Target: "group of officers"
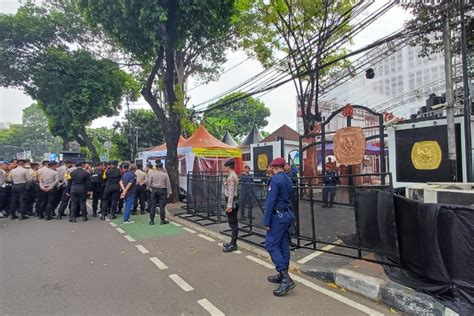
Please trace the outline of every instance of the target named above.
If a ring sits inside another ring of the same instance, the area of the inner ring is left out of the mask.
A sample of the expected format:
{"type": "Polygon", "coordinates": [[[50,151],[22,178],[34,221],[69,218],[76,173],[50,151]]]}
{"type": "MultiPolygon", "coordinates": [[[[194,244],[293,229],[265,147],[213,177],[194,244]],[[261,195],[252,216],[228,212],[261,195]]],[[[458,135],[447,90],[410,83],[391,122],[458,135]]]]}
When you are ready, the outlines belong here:
{"type": "Polygon", "coordinates": [[[171,193],[171,188],[168,177],[161,161],[156,161],[156,169],[149,163],[143,171],[143,165],[137,165],[126,162],[119,165],[118,161],[114,160],[107,163],[101,162],[93,166],[91,162],[78,159],[73,161],[65,160],[60,162],[52,161],[45,161],[38,163],[20,159],[2,162],[0,168],[0,217],[14,219],[24,220],[32,216],[46,220],[61,219],[69,209],[69,222],[76,222],[76,217],[82,217],[82,221],[88,221],[86,199],[92,196],[92,216],[97,217],[100,213],[100,219],[105,220],[108,215],[112,220],[124,211],[124,200],[129,202],[124,213],[128,213],[123,222],[131,223],[130,214],[136,214],[139,206],[141,214],[145,214],[146,209],[150,214],[150,224],[154,224],[155,206],[160,206],[161,223],[166,224],[164,207],[167,199],[171,193]]]}

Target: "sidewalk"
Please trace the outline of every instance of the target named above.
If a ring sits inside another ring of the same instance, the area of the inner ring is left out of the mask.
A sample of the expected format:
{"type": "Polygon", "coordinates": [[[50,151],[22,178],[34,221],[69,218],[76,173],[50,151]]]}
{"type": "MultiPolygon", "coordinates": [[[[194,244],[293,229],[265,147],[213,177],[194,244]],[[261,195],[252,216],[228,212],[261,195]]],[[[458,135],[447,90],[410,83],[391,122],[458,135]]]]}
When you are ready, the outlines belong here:
{"type": "MultiPolygon", "coordinates": [[[[453,311],[446,307],[427,294],[419,293],[412,289],[391,281],[386,276],[381,265],[370,262],[303,248],[292,251],[291,269],[298,271],[306,275],[323,281],[330,287],[353,292],[390,307],[411,315],[458,315],[453,311]]],[[[220,231],[228,229],[227,223],[221,223],[204,226],[196,224],[174,215],[185,211],[180,204],[168,204],[167,209],[170,219],[174,221],[217,239],[228,241],[229,237],[220,233],[220,231]]],[[[269,256],[263,247],[240,241],[239,246],[240,248],[254,253],[269,260],[269,256]]],[[[324,246],[323,250],[332,250],[334,246],[324,246]]],[[[257,243],[264,240],[258,238],[253,240],[257,243]]]]}

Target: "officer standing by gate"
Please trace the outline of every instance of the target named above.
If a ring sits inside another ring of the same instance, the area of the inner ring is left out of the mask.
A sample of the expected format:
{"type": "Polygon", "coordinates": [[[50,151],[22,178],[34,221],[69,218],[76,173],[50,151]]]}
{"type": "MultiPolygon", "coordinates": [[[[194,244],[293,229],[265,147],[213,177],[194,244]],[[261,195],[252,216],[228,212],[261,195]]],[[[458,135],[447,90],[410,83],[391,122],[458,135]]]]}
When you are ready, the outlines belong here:
{"type": "Polygon", "coordinates": [[[23,167],[27,161],[21,159],[17,161],[17,167],[11,171],[12,187],[11,200],[10,213],[11,211],[10,218],[13,219],[17,219],[16,212],[19,211],[20,213],[20,220],[29,218],[26,215],[28,204],[28,183],[32,181],[33,179],[29,170],[23,167]]]}
{"type": "Polygon", "coordinates": [[[238,234],[238,218],[237,214],[239,209],[238,198],[238,177],[235,172],[235,162],[232,158],[231,160],[226,161],[224,165],[228,174],[228,176],[224,185],[225,202],[226,202],[225,208],[229,226],[231,230],[231,242],[224,245],[223,252],[230,252],[238,250],[237,244],[238,234]]]}
{"type": "Polygon", "coordinates": [[[274,175],[272,177],[269,184],[267,197],[265,203],[265,207],[263,225],[267,231],[265,241],[265,246],[270,255],[273,262],[275,264],[278,275],[268,277],[268,281],[272,283],[278,283],[281,285],[273,292],[275,296],[284,296],[287,292],[295,287],[295,284],[289,275],[288,271],[290,259],[290,235],[289,231],[295,219],[291,206],[292,181],[286,174],[284,170],[285,160],[282,158],[276,158],[271,163],[274,175]]]}

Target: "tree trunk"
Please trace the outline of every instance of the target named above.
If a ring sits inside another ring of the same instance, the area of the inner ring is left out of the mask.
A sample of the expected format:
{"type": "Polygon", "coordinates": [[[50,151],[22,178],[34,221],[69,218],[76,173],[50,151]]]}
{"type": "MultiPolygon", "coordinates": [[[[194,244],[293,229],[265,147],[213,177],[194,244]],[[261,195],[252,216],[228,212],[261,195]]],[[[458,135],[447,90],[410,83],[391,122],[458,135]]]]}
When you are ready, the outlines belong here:
{"type": "Polygon", "coordinates": [[[175,124],[169,123],[164,133],[166,141],[167,146],[166,169],[168,174],[170,178],[172,189],[171,202],[179,202],[179,164],[177,150],[180,132],[181,132],[180,124],[175,124]]]}
{"type": "Polygon", "coordinates": [[[68,151],[69,149],[69,140],[67,139],[63,139],[62,146],[63,151],[68,151]]]}
{"type": "Polygon", "coordinates": [[[89,150],[91,154],[91,158],[94,165],[100,161],[100,159],[96,149],[91,140],[87,134],[86,130],[84,128],[80,129],[79,129],[77,133],[78,137],[78,141],[81,146],[85,147],[89,150]]]}

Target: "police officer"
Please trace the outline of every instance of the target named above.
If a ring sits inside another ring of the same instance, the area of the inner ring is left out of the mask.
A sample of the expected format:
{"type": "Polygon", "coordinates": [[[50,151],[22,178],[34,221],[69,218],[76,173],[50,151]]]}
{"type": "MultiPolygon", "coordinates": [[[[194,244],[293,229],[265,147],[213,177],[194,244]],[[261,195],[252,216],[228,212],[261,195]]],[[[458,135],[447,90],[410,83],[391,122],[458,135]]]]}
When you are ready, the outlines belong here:
{"type": "Polygon", "coordinates": [[[157,204],[159,205],[160,209],[160,224],[163,225],[170,223],[166,219],[165,207],[167,199],[172,193],[171,188],[170,180],[168,175],[163,169],[163,163],[159,162],[156,165],[156,170],[149,171],[148,178],[148,182],[147,187],[151,190],[150,203],[150,220],[149,224],[154,225],[155,212],[157,204]]]}
{"type": "Polygon", "coordinates": [[[106,216],[107,216],[110,208],[111,219],[116,219],[117,207],[118,201],[120,197],[120,187],[119,183],[121,179],[121,173],[118,167],[118,160],[114,160],[110,162],[110,168],[107,170],[105,175],[106,179],[106,185],[104,191],[101,212],[101,220],[105,220],[106,216]]]}
{"type": "MultiPolygon", "coordinates": [[[[67,191],[67,187],[69,184],[71,178],[70,174],[77,168],[69,161],[65,162],[65,164],[67,168],[64,174],[65,188],[63,188],[63,191],[61,201],[59,205],[57,219],[60,220],[65,214],[65,210],[69,204],[70,200],[70,196],[67,191]]],[[[71,208],[69,207],[70,212],[71,212],[71,208]]]]}
{"type": "Polygon", "coordinates": [[[241,183],[240,201],[241,215],[241,220],[243,221],[247,220],[246,211],[247,210],[248,217],[251,221],[253,218],[252,214],[254,197],[253,192],[253,181],[254,177],[250,172],[250,167],[247,165],[244,166],[244,171],[241,175],[240,179],[241,183]]]}
{"type": "Polygon", "coordinates": [[[145,214],[145,209],[146,191],[147,179],[147,175],[143,170],[143,165],[141,164],[137,164],[137,169],[135,173],[136,179],[136,190],[133,211],[132,215],[137,213],[138,204],[140,204],[140,212],[142,215],[145,214]]]}
{"type": "Polygon", "coordinates": [[[71,179],[68,183],[68,193],[71,198],[71,208],[69,216],[69,222],[76,222],[76,216],[81,213],[82,217],[82,221],[87,221],[87,206],[86,204],[87,196],[92,187],[90,173],[84,169],[84,161],[78,159],[75,164],[76,168],[70,175],[71,179]]]}
{"type": "Polygon", "coordinates": [[[230,252],[234,251],[238,249],[237,245],[238,233],[238,218],[237,216],[239,208],[238,199],[238,177],[234,170],[235,166],[235,161],[232,159],[225,162],[224,166],[228,176],[224,184],[225,204],[225,209],[228,220],[228,223],[231,230],[231,239],[230,243],[226,243],[223,248],[223,252],[230,252]]]}
{"type": "Polygon", "coordinates": [[[68,167],[71,163],[68,161],[62,161],[57,165],[56,170],[58,174],[58,183],[56,187],[55,194],[54,208],[52,209],[56,210],[62,199],[63,194],[67,196],[67,189],[66,191],[67,186],[66,181],[64,177],[68,167]]]}
{"type": "Polygon", "coordinates": [[[12,187],[12,192],[10,208],[10,217],[12,220],[17,218],[16,213],[18,210],[20,214],[20,220],[29,218],[26,215],[28,204],[28,194],[27,187],[29,182],[32,181],[32,176],[28,169],[25,168],[26,160],[20,159],[17,162],[16,167],[11,171],[12,187]]]}
{"type": "Polygon", "coordinates": [[[323,208],[332,208],[336,192],[336,186],[339,181],[339,177],[336,172],[335,169],[329,169],[325,174],[324,178],[323,197],[323,208]]]}
{"type": "Polygon", "coordinates": [[[45,220],[52,220],[55,206],[56,196],[56,191],[58,183],[58,173],[56,170],[57,163],[54,161],[48,162],[48,167],[42,171],[39,183],[39,186],[43,196],[41,201],[43,205],[40,206],[40,213],[38,214],[39,218],[45,218],[45,220]],[[46,213],[42,213],[43,211],[46,213]]]}
{"type": "Polygon", "coordinates": [[[27,202],[27,215],[30,216],[36,215],[34,211],[35,204],[39,190],[38,178],[36,173],[39,168],[39,164],[35,162],[30,162],[28,159],[25,167],[29,172],[31,176],[31,181],[28,181],[27,186],[28,195],[27,202]]]}
{"type": "Polygon", "coordinates": [[[93,193],[92,202],[92,208],[93,212],[92,216],[95,217],[97,216],[97,212],[99,205],[99,200],[101,209],[102,207],[102,198],[104,193],[106,182],[104,175],[105,170],[103,162],[99,162],[95,167],[92,173],[92,189],[93,193]]]}
{"type": "Polygon", "coordinates": [[[41,189],[39,184],[41,181],[43,171],[47,169],[49,161],[46,160],[42,161],[41,166],[36,172],[35,179],[37,181],[38,185],[36,186],[37,190],[36,214],[37,217],[44,218],[45,209],[47,203],[44,201],[46,197],[45,196],[45,192],[41,189]]]}
{"type": "Polygon", "coordinates": [[[7,205],[8,201],[7,180],[7,171],[8,163],[2,162],[0,166],[0,218],[2,218],[6,216],[7,205]]]}
{"type": "Polygon", "coordinates": [[[292,187],[292,181],[284,171],[285,160],[282,158],[276,158],[271,163],[274,175],[272,176],[269,184],[267,198],[265,202],[265,206],[263,224],[267,231],[265,241],[265,246],[270,255],[278,273],[278,275],[268,277],[268,281],[272,283],[278,283],[281,285],[273,292],[275,296],[282,296],[295,287],[295,284],[289,275],[288,271],[290,259],[290,235],[289,231],[295,218],[290,206],[292,187]]]}

